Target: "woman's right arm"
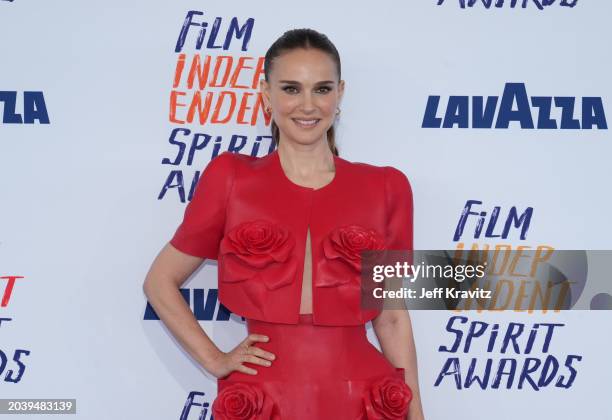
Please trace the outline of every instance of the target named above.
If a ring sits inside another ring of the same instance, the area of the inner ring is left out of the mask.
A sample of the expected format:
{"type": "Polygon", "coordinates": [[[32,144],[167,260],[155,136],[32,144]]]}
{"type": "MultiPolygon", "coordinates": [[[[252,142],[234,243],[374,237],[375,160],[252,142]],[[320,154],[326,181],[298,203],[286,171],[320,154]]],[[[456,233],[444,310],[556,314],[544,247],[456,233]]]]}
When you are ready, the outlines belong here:
{"type": "Polygon", "coordinates": [[[200,266],[205,259],[183,253],[168,243],[160,252],[153,262],[146,276],[143,287],[144,292],[148,300],[161,320],[184,349],[205,369],[216,377],[221,378],[236,370],[249,374],[257,374],[256,370],[243,365],[247,362],[263,366],[270,366],[270,362],[275,356],[251,344],[258,342],[267,342],[267,337],[261,335],[251,334],[230,352],[224,353],[218,348],[201,327],[179,291],[180,287],[195,270],[200,266]]]}

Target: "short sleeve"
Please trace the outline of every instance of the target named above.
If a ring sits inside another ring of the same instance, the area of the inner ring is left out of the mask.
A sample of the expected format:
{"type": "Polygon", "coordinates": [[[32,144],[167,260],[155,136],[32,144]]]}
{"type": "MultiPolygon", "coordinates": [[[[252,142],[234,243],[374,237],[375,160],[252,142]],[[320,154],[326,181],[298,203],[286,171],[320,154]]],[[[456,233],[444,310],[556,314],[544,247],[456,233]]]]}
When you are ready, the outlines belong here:
{"type": "Polygon", "coordinates": [[[399,170],[390,166],[385,166],[385,186],[387,217],[387,239],[388,249],[395,250],[413,250],[413,203],[412,190],[409,182],[405,174],[399,170]]]}
{"type": "Polygon", "coordinates": [[[234,180],[234,168],[233,163],[234,157],[231,152],[223,152],[207,164],[198,181],[191,200],[186,207],[182,222],[175,232],[170,242],[176,249],[190,255],[210,259],[218,259],[219,245],[224,233],[227,200],[234,180]]]}

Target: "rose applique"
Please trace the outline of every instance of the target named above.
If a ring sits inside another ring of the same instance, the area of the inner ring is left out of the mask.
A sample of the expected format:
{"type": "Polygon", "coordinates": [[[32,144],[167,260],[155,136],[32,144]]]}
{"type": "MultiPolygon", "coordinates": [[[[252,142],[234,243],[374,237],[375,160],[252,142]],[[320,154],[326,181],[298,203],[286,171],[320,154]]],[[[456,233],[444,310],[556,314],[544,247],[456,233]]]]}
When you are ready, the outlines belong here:
{"type": "Polygon", "coordinates": [[[276,405],[269,396],[261,389],[255,385],[244,383],[234,383],[222,389],[213,403],[212,408],[213,416],[215,420],[275,420],[279,419],[276,405]]]}
{"type": "Polygon", "coordinates": [[[289,284],[294,281],[297,266],[292,254],[295,244],[295,239],[289,230],[282,226],[263,220],[255,220],[241,223],[229,231],[222,240],[220,246],[220,253],[223,257],[224,271],[223,282],[239,282],[247,280],[263,281],[267,288],[272,290],[289,284]]]}
{"type": "Polygon", "coordinates": [[[384,239],[381,234],[374,230],[357,225],[348,225],[337,228],[329,233],[324,239],[322,243],[324,256],[329,260],[338,260],[344,266],[332,265],[327,262],[326,267],[317,280],[317,286],[322,287],[336,286],[348,283],[361,272],[361,257],[360,252],[367,250],[381,250],[385,249],[384,239]]]}
{"type": "Polygon", "coordinates": [[[402,379],[395,377],[386,377],[372,383],[369,389],[364,393],[363,398],[366,420],[404,420],[408,412],[410,402],[412,399],[412,392],[410,388],[402,379]]]}

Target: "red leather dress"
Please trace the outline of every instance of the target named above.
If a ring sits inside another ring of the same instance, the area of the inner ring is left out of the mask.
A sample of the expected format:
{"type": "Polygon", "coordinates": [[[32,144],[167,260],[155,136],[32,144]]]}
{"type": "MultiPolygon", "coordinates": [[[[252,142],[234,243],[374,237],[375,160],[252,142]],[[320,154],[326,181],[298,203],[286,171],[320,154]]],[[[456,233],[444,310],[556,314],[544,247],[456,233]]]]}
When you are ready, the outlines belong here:
{"type": "Polygon", "coordinates": [[[367,339],[365,324],[379,314],[381,310],[361,308],[360,251],[372,249],[412,250],[412,192],[406,176],[395,168],[356,163],[334,156],[336,174],[330,183],[318,190],[298,185],[287,179],[276,150],[261,158],[225,152],[213,159],[203,172],[181,223],[170,242],[175,248],[190,255],[218,260],[219,299],[230,311],[246,317],[248,332],[267,335],[271,340],[256,345],[277,355],[270,368],[251,364],[259,373],[255,376],[235,371],[218,381],[218,395],[212,406],[215,419],[340,420],[405,419],[411,397],[410,388],[404,383],[404,369],[394,367],[367,339]],[[300,314],[301,295],[306,255],[311,255],[312,314],[300,314]],[[310,249],[306,250],[307,234],[310,240],[310,249]]]}

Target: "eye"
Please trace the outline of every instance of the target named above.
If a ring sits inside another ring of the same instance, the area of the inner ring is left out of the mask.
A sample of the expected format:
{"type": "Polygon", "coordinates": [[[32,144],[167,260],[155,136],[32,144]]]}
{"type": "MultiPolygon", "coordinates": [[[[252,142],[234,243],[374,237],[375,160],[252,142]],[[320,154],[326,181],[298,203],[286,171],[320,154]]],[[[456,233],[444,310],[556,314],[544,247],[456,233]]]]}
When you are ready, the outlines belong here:
{"type": "Polygon", "coordinates": [[[327,93],[331,91],[332,89],[328,86],[323,86],[318,89],[317,88],[317,92],[322,93],[327,93]]]}
{"type": "Polygon", "coordinates": [[[296,88],[293,86],[286,86],[281,89],[286,92],[291,94],[296,93],[297,93],[297,88],[296,88]]]}

